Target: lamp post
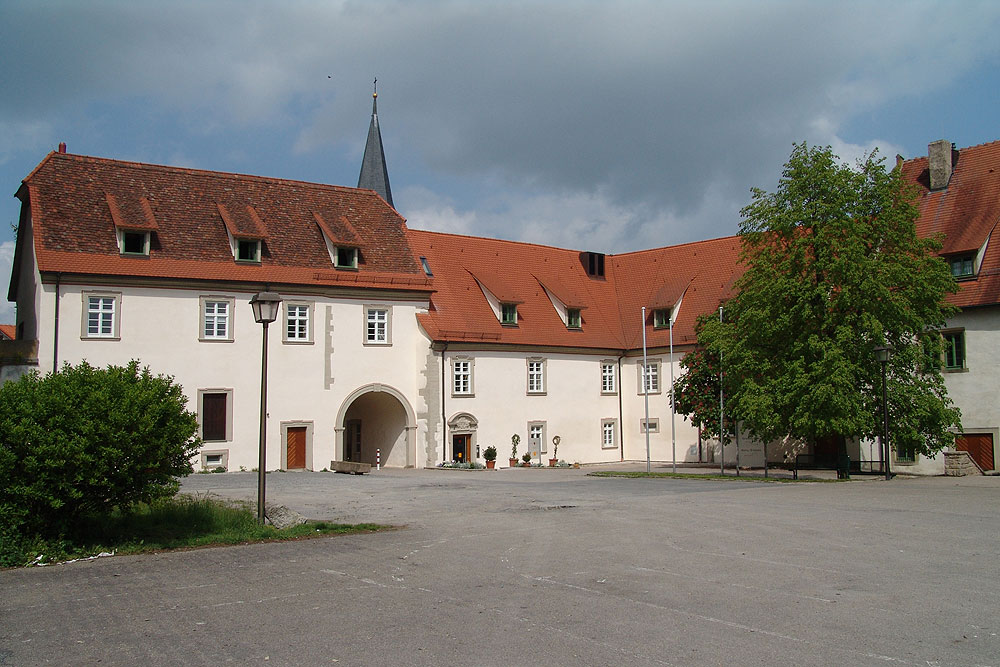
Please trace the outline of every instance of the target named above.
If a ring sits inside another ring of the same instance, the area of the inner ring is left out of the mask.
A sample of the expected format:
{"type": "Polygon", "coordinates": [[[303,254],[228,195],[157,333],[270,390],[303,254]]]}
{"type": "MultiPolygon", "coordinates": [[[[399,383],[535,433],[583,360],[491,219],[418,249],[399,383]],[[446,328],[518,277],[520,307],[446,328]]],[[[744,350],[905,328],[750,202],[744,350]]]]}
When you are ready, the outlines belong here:
{"type": "Polygon", "coordinates": [[[273,292],[261,292],[254,295],[250,301],[255,321],[263,326],[262,348],[261,391],[258,479],[257,520],[262,526],[264,522],[265,494],[266,440],[267,363],[268,343],[268,325],[276,319],[281,301],[280,295],[273,292]]]}
{"type": "Polygon", "coordinates": [[[893,348],[886,346],[879,346],[874,349],[876,358],[881,365],[882,387],[882,412],[883,430],[881,436],[880,450],[881,450],[884,462],[885,480],[891,480],[890,461],[890,449],[888,437],[888,418],[886,381],[887,371],[887,365],[893,353],[893,348]]]}

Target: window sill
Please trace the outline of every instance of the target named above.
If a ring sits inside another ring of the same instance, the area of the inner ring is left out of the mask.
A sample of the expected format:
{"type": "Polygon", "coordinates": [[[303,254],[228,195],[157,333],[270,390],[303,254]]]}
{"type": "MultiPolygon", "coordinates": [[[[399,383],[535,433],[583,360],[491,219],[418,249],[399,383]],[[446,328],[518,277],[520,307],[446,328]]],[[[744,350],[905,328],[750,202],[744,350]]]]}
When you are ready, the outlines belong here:
{"type": "Polygon", "coordinates": [[[467,398],[475,398],[475,393],[452,393],[450,397],[458,399],[467,398]]]}
{"type": "Polygon", "coordinates": [[[313,345],[315,341],[309,340],[295,340],[283,339],[281,344],[294,345],[313,345]]]}
{"type": "Polygon", "coordinates": [[[619,392],[615,391],[602,391],[601,394],[603,396],[617,396],[619,392]]]}
{"type": "Polygon", "coordinates": [[[115,342],[121,340],[119,336],[81,336],[81,340],[92,341],[110,341],[115,342]]]}
{"type": "Polygon", "coordinates": [[[942,373],[968,373],[970,369],[966,367],[964,368],[946,368],[942,369],[942,373]]]}
{"type": "Polygon", "coordinates": [[[210,338],[200,337],[198,342],[219,343],[230,343],[234,342],[234,338],[210,338]]]}
{"type": "Polygon", "coordinates": [[[391,342],[380,342],[366,341],[362,344],[366,347],[391,347],[391,342]]]}
{"type": "Polygon", "coordinates": [[[544,396],[548,393],[545,391],[529,391],[525,393],[528,396],[544,396]]]}
{"type": "Polygon", "coordinates": [[[334,269],[342,271],[358,271],[360,267],[354,266],[334,265],[334,269]]]}

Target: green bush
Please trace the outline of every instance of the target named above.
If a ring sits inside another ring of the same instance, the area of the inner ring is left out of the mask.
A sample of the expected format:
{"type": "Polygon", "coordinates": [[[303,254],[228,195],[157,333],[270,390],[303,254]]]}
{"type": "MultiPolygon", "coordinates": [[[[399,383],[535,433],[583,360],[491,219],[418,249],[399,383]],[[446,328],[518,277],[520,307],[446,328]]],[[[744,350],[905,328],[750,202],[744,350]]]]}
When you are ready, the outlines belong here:
{"type": "Polygon", "coordinates": [[[179,487],[178,477],[192,473],[191,457],[199,448],[197,416],[186,410],[186,398],[170,376],[156,376],[133,360],[127,365],[96,369],[85,362],[42,377],[34,373],[0,387],[0,480],[0,534],[61,536],[82,513],[102,513],[173,495],[179,487]]]}

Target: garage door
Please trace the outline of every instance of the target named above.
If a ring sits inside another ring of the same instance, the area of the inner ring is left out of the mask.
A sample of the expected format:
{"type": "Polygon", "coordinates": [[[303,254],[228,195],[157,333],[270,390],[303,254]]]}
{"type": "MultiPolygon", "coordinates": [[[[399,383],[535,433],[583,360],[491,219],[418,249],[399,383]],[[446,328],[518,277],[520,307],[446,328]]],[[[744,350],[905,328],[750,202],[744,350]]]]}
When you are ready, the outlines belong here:
{"type": "Polygon", "coordinates": [[[955,445],[957,450],[968,452],[973,460],[984,470],[994,470],[994,446],[992,434],[971,434],[967,433],[956,437],[955,445]]]}

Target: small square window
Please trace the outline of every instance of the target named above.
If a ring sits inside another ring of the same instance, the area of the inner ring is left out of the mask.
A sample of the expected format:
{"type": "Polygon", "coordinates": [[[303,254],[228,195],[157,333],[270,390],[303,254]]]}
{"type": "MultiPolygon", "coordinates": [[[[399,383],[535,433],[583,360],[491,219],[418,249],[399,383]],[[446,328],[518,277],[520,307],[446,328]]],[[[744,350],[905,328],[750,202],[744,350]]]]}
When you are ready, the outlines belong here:
{"type": "Polygon", "coordinates": [[[641,395],[645,393],[660,393],[660,361],[649,360],[648,364],[645,368],[642,361],[638,361],[639,381],[639,388],[638,393],[641,395]]]}
{"type": "Polygon", "coordinates": [[[336,254],[336,261],[335,266],[339,268],[349,268],[356,269],[358,266],[358,249],[354,247],[337,247],[336,254]]]}
{"type": "Polygon", "coordinates": [[[201,316],[200,339],[204,341],[233,341],[233,336],[231,317],[233,306],[233,300],[225,297],[201,297],[201,316]]]}
{"type": "Polygon", "coordinates": [[[945,368],[951,370],[957,370],[964,369],[966,361],[965,349],[964,330],[962,331],[954,331],[942,333],[945,353],[945,368]]]}
{"type": "Polygon", "coordinates": [[[421,255],[419,259],[423,270],[425,274],[430,277],[433,277],[433,273],[429,265],[427,258],[421,255]]]}
{"type": "Polygon", "coordinates": [[[653,320],[654,328],[668,328],[670,325],[670,316],[671,312],[670,309],[655,309],[653,312],[653,320]]]}
{"type": "MultiPolygon", "coordinates": [[[[659,425],[658,418],[650,418],[648,421],[648,432],[653,433],[659,433],[659,425]]],[[[647,423],[646,419],[642,418],[640,420],[640,433],[647,433],[647,423]]]]}
{"type": "Polygon", "coordinates": [[[503,303],[501,306],[501,323],[505,325],[517,325],[517,305],[512,303],[503,303]]]}
{"type": "Polygon", "coordinates": [[[121,250],[122,254],[137,255],[148,255],[149,251],[149,233],[136,231],[122,231],[121,246],[121,250]]]}
{"type": "Polygon", "coordinates": [[[84,305],[82,338],[119,340],[120,307],[120,294],[102,294],[84,293],[83,298],[84,305]]]}
{"type": "Polygon", "coordinates": [[[260,240],[239,239],[237,242],[237,260],[251,262],[260,262],[260,240]]]}
{"type": "Polygon", "coordinates": [[[470,396],[474,394],[473,385],[473,364],[471,359],[455,359],[453,362],[453,395],[470,396]]]}
{"type": "Polygon", "coordinates": [[[569,308],[567,311],[567,328],[578,329],[582,327],[581,310],[576,308],[569,308]]]}
{"type": "Polygon", "coordinates": [[[896,453],[896,462],[903,464],[916,464],[918,455],[915,447],[904,445],[895,445],[896,453]]]}
{"type": "Polygon", "coordinates": [[[973,255],[967,255],[960,257],[955,257],[950,260],[950,266],[953,277],[958,278],[965,278],[974,276],[973,263],[973,255]]]}
{"type": "Polygon", "coordinates": [[[601,438],[601,444],[603,449],[611,449],[617,447],[617,420],[613,419],[603,419],[601,426],[602,435],[601,438]]]}

